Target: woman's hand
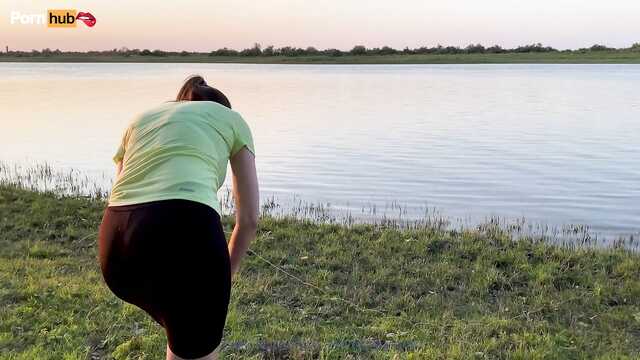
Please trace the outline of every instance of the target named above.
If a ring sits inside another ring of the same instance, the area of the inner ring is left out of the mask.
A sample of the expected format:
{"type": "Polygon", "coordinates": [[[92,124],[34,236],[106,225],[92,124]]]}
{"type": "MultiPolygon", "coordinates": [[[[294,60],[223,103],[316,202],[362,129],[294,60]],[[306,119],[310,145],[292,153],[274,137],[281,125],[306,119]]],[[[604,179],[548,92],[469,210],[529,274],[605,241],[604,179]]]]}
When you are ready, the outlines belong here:
{"type": "Polygon", "coordinates": [[[239,151],[230,159],[233,176],[233,195],[235,203],[236,219],[235,226],[228,245],[231,267],[232,278],[239,269],[241,260],[244,256],[248,248],[250,243],[255,237],[257,229],[259,210],[259,194],[257,177],[255,165],[255,156],[245,147],[239,151]]]}
{"type": "Polygon", "coordinates": [[[233,280],[235,276],[235,275],[239,269],[240,263],[241,258],[239,258],[235,255],[231,255],[231,251],[230,253],[231,273],[231,279],[233,280]]]}

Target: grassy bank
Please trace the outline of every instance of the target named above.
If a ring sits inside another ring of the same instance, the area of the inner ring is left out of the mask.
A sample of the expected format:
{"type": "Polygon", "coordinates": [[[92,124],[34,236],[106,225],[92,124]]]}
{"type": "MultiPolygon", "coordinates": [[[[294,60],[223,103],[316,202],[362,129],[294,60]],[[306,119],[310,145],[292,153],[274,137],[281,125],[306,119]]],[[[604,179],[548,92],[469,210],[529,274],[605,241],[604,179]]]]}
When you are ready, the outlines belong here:
{"type": "MultiPolygon", "coordinates": [[[[499,230],[487,228],[482,231],[399,230],[366,224],[348,227],[282,219],[263,218],[258,237],[234,284],[222,352],[228,359],[361,359],[493,359],[498,358],[521,359],[634,359],[640,356],[640,264],[638,256],[621,249],[597,250],[582,249],[570,250],[534,241],[512,241],[499,230]],[[266,263],[265,259],[322,290],[303,285],[266,263]]],[[[161,359],[165,344],[161,330],[141,311],[116,299],[103,284],[96,260],[95,235],[105,203],[95,200],[38,193],[0,184],[0,359],[84,359],[88,358],[161,359]]],[[[225,217],[225,228],[231,230],[231,219],[225,217]]]]}
{"type": "Polygon", "coordinates": [[[593,51],[575,52],[522,53],[472,54],[405,54],[383,55],[354,55],[332,56],[325,55],[303,56],[212,56],[205,54],[173,55],[160,56],[148,55],[107,55],[71,54],[24,56],[6,55],[0,56],[0,62],[94,62],[159,63],[252,63],[275,64],[441,64],[542,63],[586,63],[640,63],[640,51],[593,51]]]}

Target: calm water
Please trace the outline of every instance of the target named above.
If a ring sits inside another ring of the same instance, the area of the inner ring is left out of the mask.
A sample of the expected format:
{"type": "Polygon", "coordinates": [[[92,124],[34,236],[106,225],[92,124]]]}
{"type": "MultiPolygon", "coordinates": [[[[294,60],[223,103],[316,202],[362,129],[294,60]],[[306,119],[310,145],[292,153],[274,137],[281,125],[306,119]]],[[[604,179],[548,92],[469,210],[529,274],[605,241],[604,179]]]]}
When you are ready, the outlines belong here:
{"type": "Polygon", "coordinates": [[[224,91],[252,127],[256,143],[257,161],[263,197],[274,196],[281,203],[303,200],[315,203],[330,203],[332,208],[359,214],[416,217],[433,208],[447,216],[472,222],[494,215],[509,218],[525,217],[532,222],[554,225],[587,223],[597,232],[611,236],[638,234],[640,227],[640,65],[384,65],[350,66],[334,65],[143,64],[0,64],[0,161],[25,164],[44,161],[61,168],[77,168],[98,178],[114,171],[110,159],[131,116],[173,97],[185,76],[197,72],[224,91]]]}

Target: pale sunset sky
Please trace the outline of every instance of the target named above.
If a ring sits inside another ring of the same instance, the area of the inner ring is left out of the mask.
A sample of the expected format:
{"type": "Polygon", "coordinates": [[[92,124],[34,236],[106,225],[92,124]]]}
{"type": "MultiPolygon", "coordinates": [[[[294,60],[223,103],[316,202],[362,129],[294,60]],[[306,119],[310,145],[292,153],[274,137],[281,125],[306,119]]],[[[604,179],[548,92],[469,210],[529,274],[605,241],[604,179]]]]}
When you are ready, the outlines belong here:
{"type": "Polygon", "coordinates": [[[263,45],[350,49],[355,44],[371,47],[390,46],[397,48],[442,45],[465,46],[472,43],[510,47],[538,42],[561,49],[587,47],[596,43],[614,47],[627,47],[640,40],[640,0],[392,0],[327,0],[323,1],[295,0],[207,0],[156,1],[144,0],[43,1],[1,0],[0,5],[0,46],[20,50],[48,48],[66,50],[102,50],[122,47],[148,49],[207,51],[223,47],[239,49],[250,47],[256,42],[263,45]],[[48,28],[44,25],[10,24],[11,11],[18,11],[24,14],[44,14],[46,9],[68,8],[91,12],[98,19],[94,29],[80,24],[74,29],[48,28]]]}

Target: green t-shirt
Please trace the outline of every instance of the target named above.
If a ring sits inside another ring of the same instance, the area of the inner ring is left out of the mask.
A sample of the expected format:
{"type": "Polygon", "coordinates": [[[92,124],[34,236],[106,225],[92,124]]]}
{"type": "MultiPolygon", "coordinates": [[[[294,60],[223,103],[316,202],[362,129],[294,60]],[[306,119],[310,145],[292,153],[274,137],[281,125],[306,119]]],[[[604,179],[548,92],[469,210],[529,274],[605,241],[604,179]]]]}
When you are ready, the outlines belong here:
{"type": "Polygon", "coordinates": [[[108,203],[109,206],[127,205],[167,199],[183,199],[195,201],[211,206],[220,214],[222,210],[216,193],[224,182],[229,158],[246,146],[250,152],[255,153],[251,131],[242,117],[236,112],[216,103],[208,101],[184,101],[182,102],[167,102],[136,117],[131,123],[124,134],[121,145],[113,159],[116,163],[123,161],[123,170],[114,183],[108,203]]]}

